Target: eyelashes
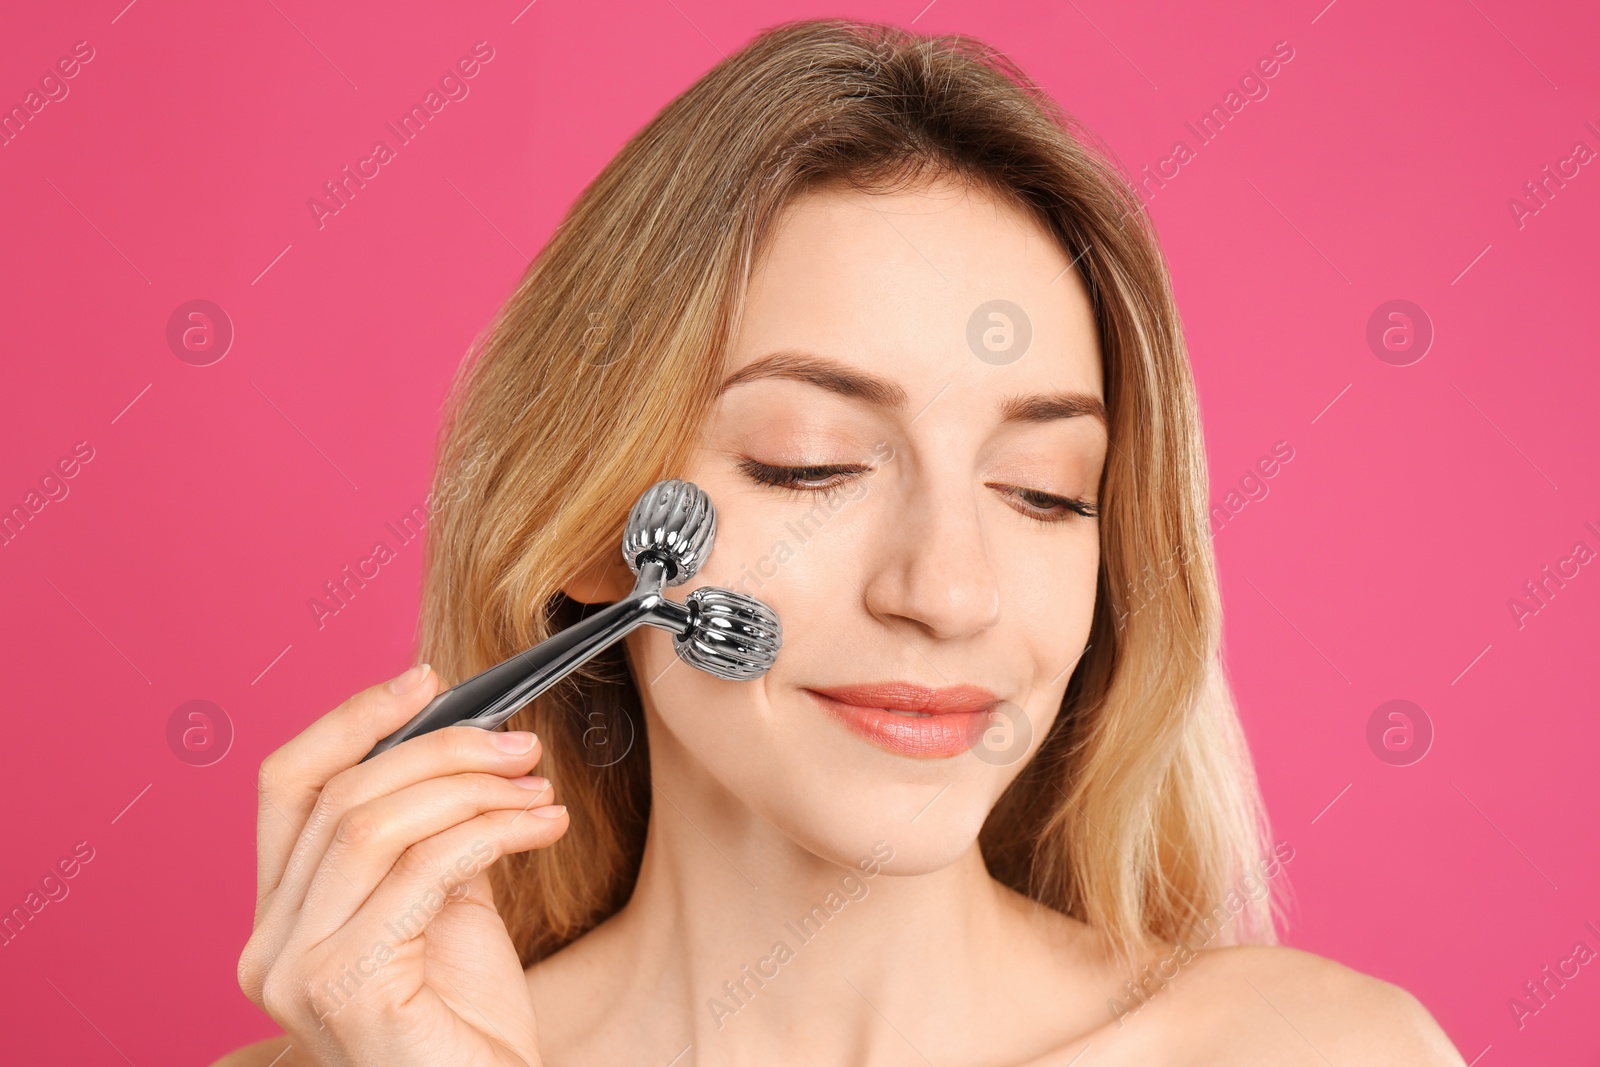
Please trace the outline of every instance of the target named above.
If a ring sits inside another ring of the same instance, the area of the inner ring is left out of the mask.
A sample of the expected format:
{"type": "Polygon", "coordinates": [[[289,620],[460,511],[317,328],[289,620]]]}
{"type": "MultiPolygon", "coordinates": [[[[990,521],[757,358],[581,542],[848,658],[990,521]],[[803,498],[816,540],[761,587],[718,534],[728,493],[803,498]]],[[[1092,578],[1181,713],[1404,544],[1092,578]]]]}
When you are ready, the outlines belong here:
{"type": "MultiPolygon", "coordinates": [[[[1093,518],[1098,516],[1098,506],[1083,499],[1064,497],[1035,490],[1012,487],[1001,487],[1011,494],[1031,503],[1041,503],[1045,507],[1063,507],[1071,513],[1084,517],[1093,518]]],[[[1045,522],[1058,522],[1066,520],[1066,514],[1055,518],[1036,517],[1045,522]]]]}
{"type": "MultiPolygon", "coordinates": [[[[741,471],[757,483],[782,490],[796,500],[819,494],[830,500],[851,476],[869,471],[870,467],[856,464],[822,465],[795,467],[766,464],[746,457],[737,464],[741,471]],[[827,484],[806,484],[825,480],[827,484]]],[[[1063,522],[1075,515],[1090,518],[1098,517],[1098,506],[1080,498],[1063,497],[1037,490],[1001,485],[993,485],[1012,499],[1021,502],[1023,507],[1013,507],[1026,517],[1045,524],[1063,522]],[[1051,512],[1055,508],[1063,508],[1065,512],[1051,512]]]]}
{"type": "Polygon", "coordinates": [[[840,475],[864,472],[870,468],[860,465],[833,465],[790,467],[765,464],[752,459],[743,459],[739,464],[741,471],[759,483],[803,494],[812,493],[821,493],[832,496],[842,485],[842,481],[820,486],[801,484],[840,475]]]}

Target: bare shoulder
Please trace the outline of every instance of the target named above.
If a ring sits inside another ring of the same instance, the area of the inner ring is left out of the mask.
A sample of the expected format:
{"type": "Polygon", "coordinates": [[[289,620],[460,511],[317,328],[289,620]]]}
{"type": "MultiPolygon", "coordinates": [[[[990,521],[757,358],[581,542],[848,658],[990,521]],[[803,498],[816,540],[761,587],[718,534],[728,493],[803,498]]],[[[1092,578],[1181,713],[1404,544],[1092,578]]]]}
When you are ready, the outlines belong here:
{"type": "Polygon", "coordinates": [[[1324,1064],[1329,1061],[1356,1067],[1464,1067],[1464,1060],[1426,1008],[1407,990],[1320,956],[1288,947],[1250,945],[1203,950],[1188,966],[1194,978],[1185,992],[1185,1017],[1211,1021],[1201,1028],[1211,1052],[1263,1057],[1263,1061],[1324,1064]]]}
{"type": "Polygon", "coordinates": [[[211,1067],[316,1067],[313,1061],[305,1058],[299,1049],[292,1047],[288,1035],[280,1035],[247,1045],[228,1053],[213,1063],[211,1067]]]}

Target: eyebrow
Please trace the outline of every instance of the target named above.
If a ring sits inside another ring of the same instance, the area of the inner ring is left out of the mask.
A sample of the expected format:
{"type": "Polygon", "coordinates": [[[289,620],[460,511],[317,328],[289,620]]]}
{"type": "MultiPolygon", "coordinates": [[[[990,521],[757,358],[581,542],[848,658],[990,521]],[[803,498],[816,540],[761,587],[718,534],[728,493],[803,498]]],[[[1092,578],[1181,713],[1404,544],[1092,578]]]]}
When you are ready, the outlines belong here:
{"type": "MultiPolygon", "coordinates": [[[[905,410],[908,398],[904,389],[892,381],[815,354],[792,349],[772,353],[745,366],[728,377],[718,389],[719,395],[735,385],[761,379],[788,379],[814,385],[847,398],[863,401],[872,406],[899,413],[905,410]]],[[[1085,393],[1061,391],[1048,393],[1008,396],[1000,405],[1001,421],[1005,423],[1039,423],[1082,416],[1095,417],[1105,428],[1109,428],[1109,415],[1103,402],[1097,397],[1085,393]]]]}

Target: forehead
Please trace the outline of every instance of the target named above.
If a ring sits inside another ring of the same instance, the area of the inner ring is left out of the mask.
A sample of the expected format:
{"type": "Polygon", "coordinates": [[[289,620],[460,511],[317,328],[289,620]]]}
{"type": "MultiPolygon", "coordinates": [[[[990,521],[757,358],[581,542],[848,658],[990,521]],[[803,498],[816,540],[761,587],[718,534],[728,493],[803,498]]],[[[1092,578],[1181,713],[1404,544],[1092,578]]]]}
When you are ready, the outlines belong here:
{"type": "Polygon", "coordinates": [[[738,335],[726,358],[725,377],[735,375],[775,351],[807,351],[845,362],[902,382],[913,404],[947,383],[970,389],[1069,389],[1103,396],[1098,335],[1088,294],[1059,241],[1030,214],[991,190],[943,179],[891,193],[867,193],[831,184],[791,200],[769,236],[753,271],[738,335]]]}

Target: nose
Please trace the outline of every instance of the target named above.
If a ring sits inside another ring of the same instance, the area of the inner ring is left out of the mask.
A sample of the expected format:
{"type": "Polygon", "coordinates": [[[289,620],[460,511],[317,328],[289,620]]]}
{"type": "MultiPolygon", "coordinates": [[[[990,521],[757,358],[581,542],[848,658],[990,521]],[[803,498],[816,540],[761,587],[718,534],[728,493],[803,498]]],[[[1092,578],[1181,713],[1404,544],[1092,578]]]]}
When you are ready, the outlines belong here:
{"type": "Polygon", "coordinates": [[[876,517],[886,526],[880,533],[875,563],[870,568],[864,592],[867,608],[876,618],[907,620],[934,638],[953,639],[971,635],[997,623],[1000,605],[998,584],[984,536],[978,500],[973,491],[946,481],[942,487],[933,484],[933,479],[921,479],[906,486],[906,494],[895,507],[879,511],[876,517]]]}

